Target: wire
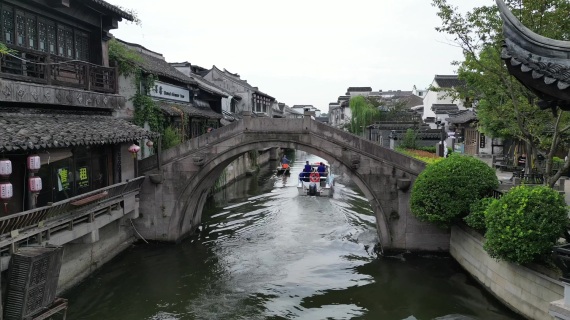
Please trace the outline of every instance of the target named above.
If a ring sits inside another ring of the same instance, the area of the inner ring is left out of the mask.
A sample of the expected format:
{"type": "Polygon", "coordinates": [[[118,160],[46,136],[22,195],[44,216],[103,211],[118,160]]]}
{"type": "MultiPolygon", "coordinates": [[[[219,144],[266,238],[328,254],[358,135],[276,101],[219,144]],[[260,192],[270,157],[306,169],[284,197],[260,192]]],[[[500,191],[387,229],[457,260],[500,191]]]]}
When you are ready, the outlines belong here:
{"type": "Polygon", "coordinates": [[[132,221],[132,219],[129,219],[130,222],[133,228],[133,229],[139,236],[144,242],[148,244],[149,242],[146,240],[144,238],[136,229],[132,221]]]}
{"type": "Polygon", "coordinates": [[[42,62],[36,62],[32,61],[22,58],[10,53],[6,53],[6,55],[10,56],[17,59],[30,64],[43,65],[47,66],[48,65],[58,65],[72,63],[80,62],[81,63],[86,64],[97,67],[101,67],[101,65],[99,65],[92,63],[76,59],[58,62],[52,62],[48,63],[42,62]]]}

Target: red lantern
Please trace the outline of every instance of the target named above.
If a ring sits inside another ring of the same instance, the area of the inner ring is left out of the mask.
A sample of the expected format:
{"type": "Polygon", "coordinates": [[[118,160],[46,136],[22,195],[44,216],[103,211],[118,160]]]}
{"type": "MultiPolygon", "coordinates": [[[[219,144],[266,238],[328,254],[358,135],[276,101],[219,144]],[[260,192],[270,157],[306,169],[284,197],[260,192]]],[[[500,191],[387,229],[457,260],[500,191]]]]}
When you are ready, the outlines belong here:
{"type": "Polygon", "coordinates": [[[40,192],[42,189],[42,181],[40,177],[31,177],[28,179],[29,185],[29,191],[34,192],[40,192]]]}
{"type": "Polygon", "coordinates": [[[1,161],[0,159],[0,176],[3,177],[8,177],[12,172],[12,165],[10,160],[6,159],[2,159],[1,161]]]}
{"type": "Polygon", "coordinates": [[[141,149],[138,145],[134,144],[132,145],[128,148],[128,151],[133,154],[133,158],[136,158],[137,154],[140,150],[141,149]]]}
{"type": "Polygon", "coordinates": [[[13,194],[13,188],[11,183],[7,182],[2,182],[4,183],[0,183],[0,199],[5,200],[12,198],[13,194]]]}
{"type": "Polygon", "coordinates": [[[29,155],[27,159],[27,168],[30,170],[35,171],[40,169],[41,164],[40,157],[37,155],[29,155]]]}
{"type": "Polygon", "coordinates": [[[153,147],[153,141],[149,140],[146,142],[146,144],[149,148],[153,147]]]}

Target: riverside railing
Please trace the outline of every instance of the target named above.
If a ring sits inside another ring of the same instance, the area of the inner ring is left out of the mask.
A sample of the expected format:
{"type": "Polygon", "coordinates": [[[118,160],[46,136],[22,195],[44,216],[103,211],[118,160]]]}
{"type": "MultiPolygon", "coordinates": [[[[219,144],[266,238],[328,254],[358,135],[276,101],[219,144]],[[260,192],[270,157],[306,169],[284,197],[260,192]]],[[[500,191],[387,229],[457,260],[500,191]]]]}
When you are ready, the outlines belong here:
{"type": "Polygon", "coordinates": [[[37,227],[43,224],[48,224],[53,221],[65,219],[65,217],[71,217],[79,215],[99,206],[100,207],[119,199],[123,196],[132,192],[139,190],[141,185],[145,177],[139,177],[131,180],[99,189],[77,196],[45,206],[2,217],[0,217],[0,237],[4,237],[8,234],[16,230],[20,231],[37,227]]]}

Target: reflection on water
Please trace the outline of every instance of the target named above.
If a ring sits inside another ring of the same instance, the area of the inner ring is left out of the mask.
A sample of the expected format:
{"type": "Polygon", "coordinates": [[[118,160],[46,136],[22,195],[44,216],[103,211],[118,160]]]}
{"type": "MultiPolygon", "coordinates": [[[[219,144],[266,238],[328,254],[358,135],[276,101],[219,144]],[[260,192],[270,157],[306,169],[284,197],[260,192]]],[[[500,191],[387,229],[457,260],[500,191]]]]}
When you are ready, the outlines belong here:
{"type": "Polygon", "coordinates": [[[520,319],[486,293],[448,256],[419,256],[409,254],[377,259],[372,249],[377,241],[374,216],[366,199],[348,182],[338,181],[333,198],[299,196],[296,189],[297,177],[305,160],[300,157],[292,165],[291,176],[279,176],[269,173],[241,181],[214,195],[206,206],[199,234],[178,245],[162,244],[137,244],[105,266],[92,277],[66,295],[70,300],[69,319],[375,319],[520,319]]]}

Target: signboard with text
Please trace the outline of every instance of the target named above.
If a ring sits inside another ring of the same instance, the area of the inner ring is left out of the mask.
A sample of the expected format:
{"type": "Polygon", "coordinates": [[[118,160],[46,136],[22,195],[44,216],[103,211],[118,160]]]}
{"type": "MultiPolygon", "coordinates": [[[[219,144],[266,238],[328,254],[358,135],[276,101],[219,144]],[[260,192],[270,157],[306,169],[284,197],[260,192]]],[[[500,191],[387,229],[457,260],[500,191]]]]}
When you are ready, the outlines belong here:
{"type": "Polygon", "coordinates": [[[163,99],[166,99],[183,102],[190,102],[189,90],[184,88],[175,86],[159,81],[154,81],[154,87],[150,91],[150,96],[163,99]]]}

